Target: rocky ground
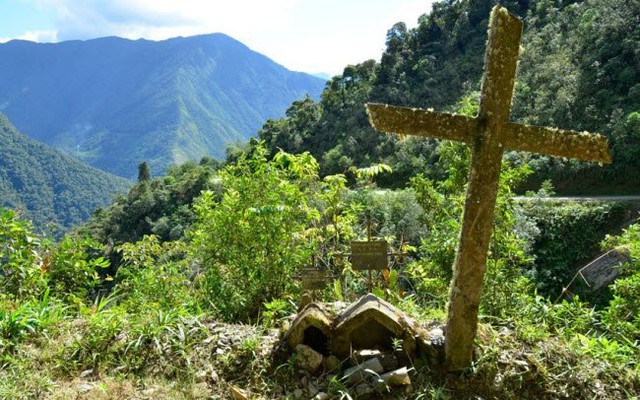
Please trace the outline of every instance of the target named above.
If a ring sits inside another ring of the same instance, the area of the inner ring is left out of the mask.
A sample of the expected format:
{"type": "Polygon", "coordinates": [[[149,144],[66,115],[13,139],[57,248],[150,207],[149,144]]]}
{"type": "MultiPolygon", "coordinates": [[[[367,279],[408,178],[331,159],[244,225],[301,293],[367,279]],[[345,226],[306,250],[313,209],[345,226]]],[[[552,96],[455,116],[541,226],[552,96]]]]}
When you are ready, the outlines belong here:
{"type": "MultiPolygon", "coordinates": [[[[585,357],[571,350],[565,343],[553,338],[525,343],[508,327],[494,327],[484,324],[480,326],[474,366],[463,374],[442,373],[436,359],[420,351],[407,358],[407,351],[399,341],[392,341],[391,346],[353,350],[344,358],[303,343],[291,347],[287,338],[296,320],[294,315],[282,321],[282,326],[268,329],[262,326],[233,325],[210,321],[202,328],[208,333],[183,359],[187,360],[181,371],[172,369],[172,360],[160,358],[152,365],[145,366],[144,372],[121,370],[85,370],[73,377],[50,382],[50,390],[38,397],[49,399],[269,399],[510,399],[629,399],[640,394],[640,383],[634,375],[625,375],[625,371],[613,368],[594,357],[585,357]]],[[[430,332],[435,344],[441,331],[434,322],[419,322],[416,329],[430,332]]],[[[347,305],[331,304],[331,313],[340,314],[347,305]]]]}

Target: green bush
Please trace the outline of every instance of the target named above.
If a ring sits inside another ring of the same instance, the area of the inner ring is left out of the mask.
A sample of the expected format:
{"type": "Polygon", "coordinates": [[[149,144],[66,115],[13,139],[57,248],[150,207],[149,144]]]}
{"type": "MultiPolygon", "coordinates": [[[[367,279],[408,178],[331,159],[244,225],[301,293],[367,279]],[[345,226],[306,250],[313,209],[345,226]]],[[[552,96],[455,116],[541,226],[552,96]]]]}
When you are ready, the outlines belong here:
{"type": "Polygon", "coordinates": [[[121,265],[116,275],[116,284],[114,289],[118,294],[121,305],[125,307],[127,311],[135,313],[150,309],[170,310],[171,309],[196,308],[192,285],[189,279],[191,272],[185,259],[186,253],[186,242],[161,242],[159,238],[153,235],[149,236],[145,235],[142,240],[134,243],[126,243],[116,248],[122,255],[121,265]]]}
{"type": "Polygon", "coordinates": [[[88,238],[77,238],[73,236],[65,236],[61,241],[50,253],[48,259],[48,265],[46,265],[47,279],[55,297],[75,297],[81,299],[87,299],[94,296],[103,283],[102,271],[109,267],[109,262],[99,255],[103,252],[105,247],[88,238]]]}
{"type": "MultiPolygon", "coordinates": [[[[533,277],[538,289],[541,294],[556,299],[563,291],[563,287],[569,283],[578,269],[586,264],[599,254],[599,245],[606,233],[614,230],[626,218],[626,208],[619,203],[560,203],[552,201],[538,201],[523,204],[524,215],[534,222],[540,231],[534,241],[532,250],[535,260],[529,272],[533,277]]],[[[587,293],[571,288],[574,294],[579,294],[585,299],[589,298],[587,293]]]]}
{"type": "Polygon", "coordinates": [[[20,299],[37,296],[46,288],[45,263],[42,254],[42,250],[45,246],[40,238],[34,234],[31,224],[27,221],[20,218],[14,211],[0,208],[0,294],[20,299]]]}
{"type": "Polygon", "coordinates": [[[195,204],[197,220],[191,233],[194,245],[194,256],[199,263],[203,273],[198,282],[205,291],[204,304],[209,303],[227,320],[245,320],[256,317],[263,303],[279,297],[293,289],[296,269],[307,262],[311,254],[309,242],[311,220],[319,220],[319,212],[309,204],[309,198],[318,185],[318,164],[309,154],[293,155],[278,153],[271,161],[267,161],[266,152],[262,147],[257,147],[251,154],[241,156],[236,164],[228,166],[218,173],[224,190],[220,198],[213,191],[205,191],[195,204]]]}
{"type": "Polygon", "coordinates": [[[621,267],[621,275],[612,286],[613,297],[608,306],[602,312],[602,323],[614,337],[632,343],[640,344],[640,224],[635,224],[625,229],[619,237],[606,237],[605,246],[624,246],[628,248],[631,260],[621,267]]]}

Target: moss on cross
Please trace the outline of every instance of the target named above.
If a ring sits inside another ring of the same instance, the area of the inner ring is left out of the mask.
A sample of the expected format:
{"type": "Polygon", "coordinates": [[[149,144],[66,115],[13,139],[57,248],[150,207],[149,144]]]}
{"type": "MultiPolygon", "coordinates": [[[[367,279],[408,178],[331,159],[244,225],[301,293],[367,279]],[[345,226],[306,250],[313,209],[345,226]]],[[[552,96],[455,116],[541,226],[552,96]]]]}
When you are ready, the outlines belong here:
{"type": "Polygon", "coordinates": [[[476,335],[479,305],[486,265],[487,253],[492,227],[503,151],[507,149],[532,152],[606,163],[611,161],[606,137],[558,129],[515,124],[509,122],[509,117],[523,23],[504,8],[496,6],[491,13],[485,59],[479,114],[474,118],[425,110],[377,104],[366,104],[372,126],[378,130],[404,135],[413,135],[466,142],[472,149],[471,165],[459,245],[454,264],[454,275],[451,283],[445,346],[447,369],[458,370],[468,367],[472,360],[473,341],[476,335]]]}

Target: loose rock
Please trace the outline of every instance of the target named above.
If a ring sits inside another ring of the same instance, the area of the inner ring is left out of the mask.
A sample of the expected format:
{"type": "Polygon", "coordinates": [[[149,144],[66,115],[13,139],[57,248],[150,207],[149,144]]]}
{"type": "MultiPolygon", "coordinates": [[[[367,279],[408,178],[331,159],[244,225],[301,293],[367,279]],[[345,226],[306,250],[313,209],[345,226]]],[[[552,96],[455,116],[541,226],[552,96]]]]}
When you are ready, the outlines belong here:
{"type": "Polygon", "coordinates": [[[357,396],[362,396],[370,394],[374,392],[374,391],[373,387],[366,383],[361,383],[355,387],[355,392],[357,396]]]}
{"type": "Polygon", "coordinates": [[[296,347],[297,356],[296,361],[298,366],[308,372],[313,373],[322,365],[324,356],[307,345],[301,344],[296,347]]]}
{"type": "Polygon", "coordinates": [[[368,360],[363,363],[356,366],[350,368],[345,371],[343,380],[344,378],[347,385],[353,385],[360,382],[364,381],[368,376],[371,376],[371,373],[380,373],[384,371],[384,369],[378,358],[374,358],[369,360],[368,360]]]}
{"type": "Polygon", "coordinates": [[[235,386],[231,385],[230,387],[230,391],[231,395],[234,400],[247,400],[248,398],[248,394],[243,390],[235,386]]]}
{"type": "Polygon", "coordinates": [[[402,367],[402,368],[380,375],[379,381],[382,381],[384,384],[389,385],[398,386],[411,385],[411,380],[408,373],[408,369],[406,367],[402,367]]]}
{"type": "Polygon", "coordinates": [[[319,390],[313,382],[309,382],[307,386],[308,391],[310,396],[312,397],[319,393],[319,390]]]}
{"type": "Polygon", "coordinates": [[[323,366],[325,371],[330,372],[335,371],[339,369],[341,365],[341,362],[339,358],[333,355],[324,358],[323,362],[323,366]]]}

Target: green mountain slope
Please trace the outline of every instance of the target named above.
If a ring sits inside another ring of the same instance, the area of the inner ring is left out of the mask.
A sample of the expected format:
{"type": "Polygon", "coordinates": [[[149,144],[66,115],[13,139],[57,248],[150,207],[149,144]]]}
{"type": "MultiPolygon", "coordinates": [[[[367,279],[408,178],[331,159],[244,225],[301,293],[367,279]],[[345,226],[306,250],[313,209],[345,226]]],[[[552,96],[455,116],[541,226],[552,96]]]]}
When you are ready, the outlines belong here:
{"type": "MultiPolygon", "coordinates": [[[[637,193],[640,186],[640,45],[640,8],[637,1],[615,0],[550,1],[542,0],[506,0],[499,2],[524,20],[522,47],[511,118],[519,122],[603,133],[609,138],[613,156],[613,164],[604,168],[587,163],[540,156],[522,155],[522,162],[529,162],[537,172],[529,186],[551,178],[560,192],[569,193],[610,192],[637,193]]],[[[377,161],[393,165],[395,173],[382,185],[404,185],[409,177],[419,172],[438,178],[442,172],[437,164],[438,152],[434,141],[409,139],[401,140],[375,132],[369,125],[363,106],[367,101],[418,107],[430,107],[443,111],[457,111],[463,106],[471,110],[480,88],[488,15],[496,0],[437,1],[429,14],[422,15],[416,28],[410,29],[403,23],[397,23],[388,31],[385,50],[379,64],[372,60],[345,68],[343,74],[329,81],[320,102],[296,102],[288,109],[286,118],[268,121],[259,133],[272,150],[282,148],[289,152],[309,151],[323,162],[323,172],[328,174],[345,171],[351,166],[367,166],[377,161]]]]}
{"type": "Polygon", "coordinates": [[[0,207],[4,207],[23,210],[28,218],[32,219],[35,225],[42,229],[47,223],[53,223],[64,231],[79,222],[86,220],[93,210],[110,202],[115,194],[126,192],[131,182],[83,164],[71,157],[53,149],[22,134],[13,127],[5,115],[0,113],[0,207]]]}
{"type": "Polygon", "coordinates": [[[113,37],[86,41],[72,41],[55,44],[40,44],[15,40],[0,46],[0,111],[6,113],[20,130],[31,137],[56,147],[96,167],[127,177],[134,177],[138,163],[147,160],[154,173],[162,173],[167,165],[205,156],[223,157],[227,144],[244,141],[254,135],[265,119],[281,116],[291,102],[306,95],[317,97],[324,85],[324,80],[305,74],[290,71],[222,33],[155,42],[143,40],[132,41],[113,37]]]}

